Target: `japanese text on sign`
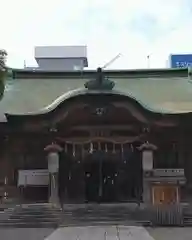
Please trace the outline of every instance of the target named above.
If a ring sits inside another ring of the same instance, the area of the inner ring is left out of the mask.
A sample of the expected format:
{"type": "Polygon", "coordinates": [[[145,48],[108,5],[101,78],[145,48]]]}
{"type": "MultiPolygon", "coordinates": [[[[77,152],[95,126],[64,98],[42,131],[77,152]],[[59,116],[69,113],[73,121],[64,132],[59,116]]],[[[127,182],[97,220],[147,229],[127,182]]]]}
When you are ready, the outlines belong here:
{"type": "Polygon", "coordinates": [[[192,66],[192,63],[190,62],[176,62],[176,67],[179,68],[186,68],[190,66],[192,66]]]}

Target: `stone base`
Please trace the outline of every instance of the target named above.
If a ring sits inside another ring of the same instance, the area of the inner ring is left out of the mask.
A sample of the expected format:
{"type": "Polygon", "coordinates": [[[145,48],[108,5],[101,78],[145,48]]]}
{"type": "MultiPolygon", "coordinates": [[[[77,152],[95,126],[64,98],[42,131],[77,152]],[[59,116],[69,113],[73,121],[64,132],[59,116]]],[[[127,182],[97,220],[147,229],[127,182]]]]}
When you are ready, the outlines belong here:
{"type": "Polygon", "coordinates": [[[60,206],[60,201],[59,197],[57,197],[51,196],[49,199],[49,203],[52,205],[60,206]]]}
{"type": "Polygon", "coordinates": [[[145,203],[147,205],[151,205],[152,201],[151,194],[150,182],[146,179],[144,177],[143,182],[143,203],[145,203]]]}
{"type": "Polygon", "coordinates": [[[49,203],[53,204],[54,205],[58,205],[56,206],[60,205],[60,201],[58,193],[58,173],[52,173],[48,176],[50,176],[50,190],[49,203]]]}

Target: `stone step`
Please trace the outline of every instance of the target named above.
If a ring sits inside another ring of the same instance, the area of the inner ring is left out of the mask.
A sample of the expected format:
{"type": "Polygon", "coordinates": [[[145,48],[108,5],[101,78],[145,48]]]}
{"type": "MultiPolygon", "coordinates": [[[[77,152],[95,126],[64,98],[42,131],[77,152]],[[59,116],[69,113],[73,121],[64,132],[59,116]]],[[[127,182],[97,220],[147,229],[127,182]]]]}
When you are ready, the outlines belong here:
{"type": "Polygon", "coordinates": [[[53,219],[54,220],[63,217],[59,215],[53,217],[53,216],[48,215],[36,216],[24,216],[26,217],[17,215],[15,216],[16,215],[12,215],[8,217],[10,218],[8,219],[24,219],[22,220],[29,219],[37,219],[41,220],[42,218],[42,220],[48,218],[53,219]]]}
{"type": "Polygon", "coordinates": [[[28,223],[20,222],[15,223],[7,222],[1,223],[0,221],[0,228],[56,228],[58,227],[58,223],[48,222],[43,222],[45,223],[41,222],[42,223],[36,222],[32,222],[28,223]]]}
{"type": "Polygon", "coordinates": [[[133,220],[138,219],[139,221],[139,219],[143,220],[141,219],[148,219],[148,217],[147,216],[143,216],[137,217],[129,215],[106,215],[108,214],[100,215],[74,215],[76,214],[69,215],[63,214],[63,218],[74,219],[98,219],[102,218],[115,219],[135,219],[133,220]]]}
{"type": "Polygon", "coordinates": [[[79,216],[83,215],[87,216],[91,215],[98,216],[102,215],[115,216],[127,216],[125,215],[129,216],[132,214],[130,213],[121,213],[123,214],[118,213],[110,212],[112,213],[108,212],[106,213],[102,212],[104,213],[92,212],[91,213],[89,212],[82,213],[74,212],[69,213],[71,212],[64,212],[64,214],[69,215],[71,215],[69,214],[79,216]]]}
{"type": "Polygon", "coordinates": [[[94,215],[81,215],[69,214],[71,215],[67,214],[63,214],[62,216],[70,218],[98,218],[102,217],[111,218],[132,218],[132,216],[127,214],[128,215],[107,215],[109,214],[96,215],[92,214],[94,215]]]}
{"type": "Polygon", "coordinates": [[[13,209],[10,210],[9,217],[8,219],[0,220],[0,227],[38,227],[36,228],[43,227],[57,227],[58,225],[61,221],[61,210],[58,208],[54,208],[48,205],[42,205],[44,206],[38,205],[39,206],[25,205],[26,206],[20,205],[22,206],[17,206],[13,209]]]}
{"type": "Polygon", "coordinates": [[[26,204],[22,205],[17,205],[11,208],[6,208],[2,209],[0,217],[0,224],[3,225],[19,224],[20,225],[24,224],[38,225],[44,222],[44,223],[57,225],[61,218],[61,210],[49,204],[26,204]]]}
{"type": "Polygon", "coordinates": [[[137,211],[134,209],[129,211],[129,209],[124,207],[120,208],[114,206],[108,207],[96,205],[87,207],[86,204],[83,208],[81,205],[79,209],[78,207],[64,208],[63,212],[58,208],[54,208],[49,205],[27,205],[23,206],[17,206],[13,209],[9,211],[11,215],[8,220],[0,221],[0,227],[3,226],[8,227],[12,226],[17,227],[41,227],[46,225],[55,226],[61,225],[70,226],[74,225],[75,226],[83,225],[84,226],[88,225],[111,224],[119,224],[123,223],[127,225],[131,224],[136,225],[134,224],[146,225],[146,226],[150,225],[150,221],[146,221],[147,217],[141,217],[141,211],[137,211]],[[138,218],[137,220],[134,218],[138,218]]]}
{"type": "Polygon", "coordinates": [[[144,219],[140,218],[139,221],[136,221],[129,211],[125,211],[125,210],[120,212],[116,211],[114,213],[113,208],[109,208],[105,209],[102,209],[102,211],[98,211],[98,209],[92,209],[88,211],[86,210],[88,209],[82,209],[71,211],[67,210],[67,211],[64,210],[62,217],[62,226],[72,226],[70,225],[76,226],[81,225],[85,226],[88,225],[109,224],[120,224],[125,223],[123,224],[129,225],[131,222],[134,226],[136,223],[141,225],[150,226],[151,222],[147,220],[147,218],[144,219]]]}
{"type": "Polygon", "coordinates": [[[60,214],[47,214],[41,213],[43,214],[36,214],[38,215],[34,214],[29,214],[31,213],[25,214],[21,214],[15,213],[17,214],[13,213],[9,216],[14,217],[26,218],[31,217],[39,218],[46,217],[50,217],[54,218],[59,216],[62,214],[58,213],[60,214]]]}
{"type": "Polygon", "coordinates": [[[25,215],[13,214],[9,216],[11,217],[10,218],[14,219],[15,218],[20,218],[24,219],[31,218],[35,218],[39,219],[46,218],[50,218],[54,219],[63,216],[59,214],[57,215],[50,215],[46,214],[38,215],[25,215]]]}
{"type": "Polygon", "coordinates": [[[63,227],[76,226],[89,226],[106,225],[117,225],[132,226],[130,225],[135,226],[150,226],[152,225],[150,221],[137,221],[137,222],[130,220],[124,221],[120,220],[122,221],[89,221],[85,222],[79,221],[65,222],[65,221],[60,224],[59,227],[63,227]]]}
{"type": "Polygon", "coordinates": [[[25,209],[19,208],[15,208],[15,211],[19,211],[26,212],[30,211],[31,212],[38,212],[43,211],[50,212],[55,211],[53,212],[58,212],[61,210],[59,209],[45,209],[41,208],[43,209],[39,208],[34,209],[26,208],[25,209]]]}
{"type": "Polygon", "coordinates": [[[17,212],[13,211],[12,213],[15,215],[26,216],[30,215],[31,216],[35,216],[48,215],[52,216],[61,214],[61,210],[60,212],[44,212],[44,211],[37,213],[35,213],[31,212],[33,213],[29,212],[17,212]]]}
{"type": "Polygon", "coordinates": [[[35,206],[36,205],[28,205],[23,204],[15,206],[18,208],[27,209],[32,209],[30,210],[37,209],[58,209],[60,208],[56,206],[46,205],[41,205],[43,206],[39,205],[35,206]]]}
{"type": "Polygon", "coordinates": [[[39,222],[37,223],[46,222],[50,222],[54,223],[55,222],[59,222],[61,219],[60,218],[56,219],[49,218],[39,219],[30,218],[28,219],[12,219],[4,220],[0,220],[0,223],[4,223],[6,222],[13,223],[17,223],[21,222],[25,223],[29,222],[27,223],[32,222],[39,222]]]}
{"type": "Polygon", "coordinates": [[[81,216],[107,216],[111,217],[120,216],[131,216],[134,214],[128,213],[121,214],[115,213],[77,213],[74,212],[70,213],[62,213],[67,216],[67,215],[70,216],[78,216],[76,217],[81,216]]]}
{"type": "Polygon", "coordinates": [[[52,217],[57,216],[61,214],[61,212],[55,213],[52,212],[52,213],[43,212],[35,214],[33,213],[28,212],[26,213],[12,212],[12,215],[18,216],[16,215],[20,216],[24,216],[22,217],[29,216],[54,216],[52,217]]]}
{"type": "Polygon", "coordinates": [[[62,211],[60,210],[45,210],[41,209],[37,210],[29,210],[31,209],[27,210],[18,209],[20,210],[16,209],[14,209],[14,212],[23,213],[27,213],[36,214],[44,212],[47,213],[58,213],[62,211]]]}
{"type": "Polygon", "coordinates": [[[16,215],[11,215],[9,218],[9,220],[20,220],[27,221],[31,219],[36,219],[38,221],[42,221],[46,219],[52,219],[50,220],[55,221],[61,218],[61,216],[59,215],[51,216],[53,215],[44,215],[38,216],[40,215],[36,216],[33,215],[29,216],[31,215],[26,216],[16,215]]]}

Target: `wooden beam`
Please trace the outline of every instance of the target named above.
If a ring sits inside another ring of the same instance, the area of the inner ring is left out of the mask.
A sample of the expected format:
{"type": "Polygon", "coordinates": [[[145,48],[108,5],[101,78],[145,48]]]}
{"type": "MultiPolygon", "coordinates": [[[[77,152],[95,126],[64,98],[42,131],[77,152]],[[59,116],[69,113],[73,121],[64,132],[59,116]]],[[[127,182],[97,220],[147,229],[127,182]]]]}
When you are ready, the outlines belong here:
{"type": "Polygon", "coordinates": [[[126,109],[129,114],[131,115],[138,121],[145,124],[149,124],[149,120],[145,117],[145,115],[141,113],[139,109],[137,109],[134,105],[129,102],[115,102],[111,103],[116,107],[118,108],[122,108],[126,109]]]}
{"type": "Polygon", "coordinates": [[[97,130],[121,130],[119,131],[128,130],[135,130],[139,129],[138,125],[92,125],[94,126],[89,125],[86,125],[82,126],[76,126],[71,128],[71,130],[80,130],[84,131],[97,130]]]}
{"type": "Polygon", "coordinates": [[[142,140],[146,135],[147,134],[143,134],[134,136],[114,137],[89,137],[91,138],[86,137],[82,137],[68,138],[56,137],[57,140],[61,142],[69,143],[74,144],[84,144],[94,142],[109,142],[118,144],[122,144],[131,143],[137,141],[142,141],[142,140]]]}

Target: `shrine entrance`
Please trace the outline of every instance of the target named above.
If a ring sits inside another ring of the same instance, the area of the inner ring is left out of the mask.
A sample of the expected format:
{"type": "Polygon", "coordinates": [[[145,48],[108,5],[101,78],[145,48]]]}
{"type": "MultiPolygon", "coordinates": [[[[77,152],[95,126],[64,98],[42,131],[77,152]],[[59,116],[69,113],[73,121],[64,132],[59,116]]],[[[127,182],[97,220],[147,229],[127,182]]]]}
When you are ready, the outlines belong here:
{"type": "Polygon", "coordinates": [[[111,159],[106,156],[102,153],[99,152],[99,153],[92,154],[94,155],[88,157],[84,164],[85,178],[85,198],[86,202],[112,202],[117,201],[117,182],[118,162],[113,159],[111,159]]]}
{"type": "Polygon", "coordinates": [[[130,99],[124,98],[118,95],[106,95],[97,94],[93,95],[80,96],[74,99],[72,103],[65,102],[68,112],[64,118],[62,114],[62,107],[58,114],[56,127],[57,131],[53,134],[58,144],[62,147],[63,151],[60,157],[59,170],[59,190],[60,198],[64,202],[73,203],[96,202],[139,202],[142,198],[142,166],[141,153],[139,149],[140,145],[146,140],[146,133],[143,129],[145,119],[142,114],[136,106],[130,105],[130,99]]]}
{"type": "Polygon", "coordinates": [[[122,202],[137,202],[142,200],[142,168],[141,153],[137,148],[138,143],[133,143],[121,152],[122,151],[113,152],[108,149],[108,151],[100,150],[89,152],[83,158],[79,158],[74,161],[74,157],[67,155],[61,157],[59,170],[60,174],[59,182],[60,190],[60,197],[64,202],[73,203],[99,203],[122,202]]]}

